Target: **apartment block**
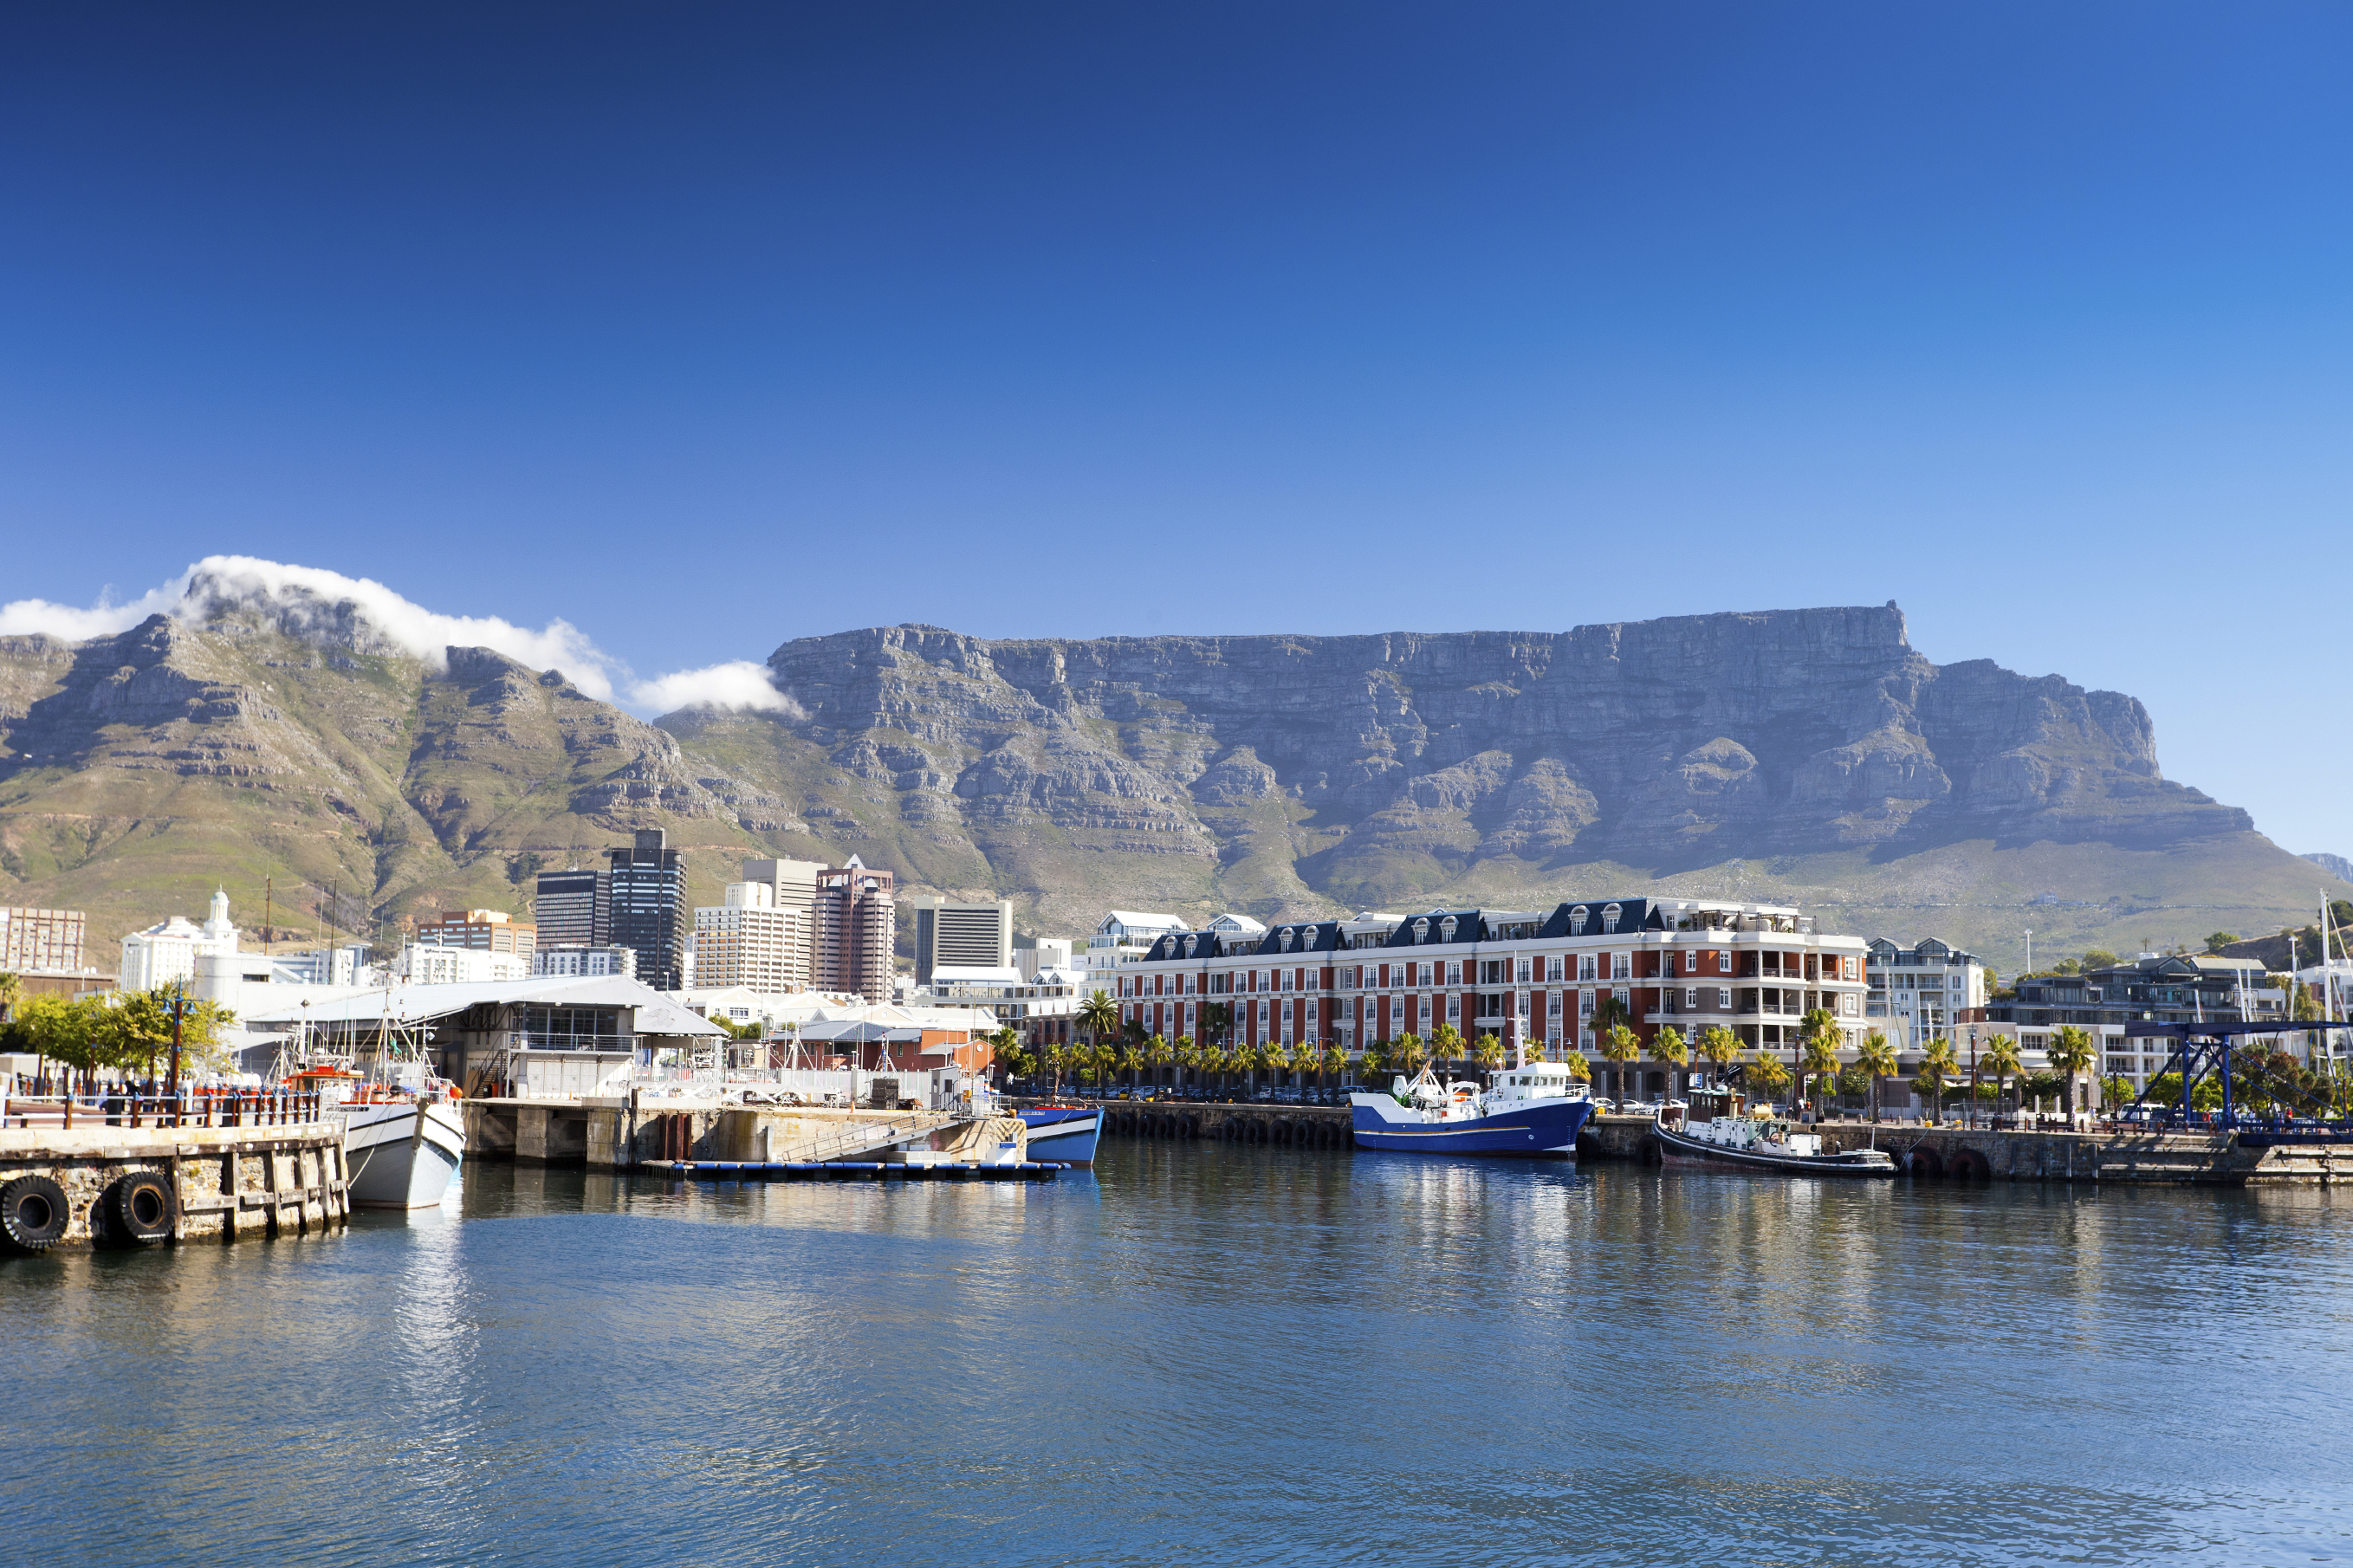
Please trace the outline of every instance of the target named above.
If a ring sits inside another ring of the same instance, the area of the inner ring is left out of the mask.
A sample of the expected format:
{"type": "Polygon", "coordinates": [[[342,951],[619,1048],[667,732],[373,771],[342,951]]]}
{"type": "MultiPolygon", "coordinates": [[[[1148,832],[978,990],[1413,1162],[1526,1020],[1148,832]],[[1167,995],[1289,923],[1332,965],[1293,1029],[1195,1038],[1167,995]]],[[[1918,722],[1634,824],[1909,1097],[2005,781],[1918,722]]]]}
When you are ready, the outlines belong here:
{"type": "Polygon", "coordinates": [[[795,911],[798,944],[791,960],[790,990],[817,989],[818,973],[814,944],[818,923],[818,878],[829,868],[820,862],[775,858],[753,858],[742,861],[740,880],[770,887],[774,909],[795,911]]]}
{"type": "Polygon", "coordinates": [[[854,855],[844,868],[824,869],[818,881],[813,958],[819,989],[857,994],[876,1004],[892,1000],[895,970],[896,910],[893,873],[868,868],[854,855]]]}
{"type": "Polygon", "coordinates": [[[79,910],[23,907],[0,907],[0,973],[79,973],[85,968],[86,913],[79,910]]]}
{"type": "Polygon", "coordinates": [[[419,943],[515,955],[528,961],[537,945],[538,931],[534,925],[515,922],[506,912],[480,909],[459,911],[443,911],[437,921],[419,922],[417,938],[419,943]]]}

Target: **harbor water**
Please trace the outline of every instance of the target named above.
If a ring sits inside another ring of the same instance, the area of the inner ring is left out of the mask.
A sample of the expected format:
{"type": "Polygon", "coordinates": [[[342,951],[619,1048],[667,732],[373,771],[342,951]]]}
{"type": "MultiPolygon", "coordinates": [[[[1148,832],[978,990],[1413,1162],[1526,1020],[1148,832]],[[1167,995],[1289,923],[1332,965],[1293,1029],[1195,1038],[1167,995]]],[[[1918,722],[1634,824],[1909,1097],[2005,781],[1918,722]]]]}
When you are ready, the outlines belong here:
{"type": "Polygon", "coordinates": [[[483,1163],[443,1214],[360,1217],[348,1232],[302,1240],[0,1262],[7,1561],[63,1563],[2314,1563],[2353,1556],[2353,1475],[2340,1431],[2353,1392],[2353,1202],[2325,1193],[1790,1182],[1735,1174],[1114,1142],[1098,1171],[1038,1185],[700,1184],[483,1163]]]}

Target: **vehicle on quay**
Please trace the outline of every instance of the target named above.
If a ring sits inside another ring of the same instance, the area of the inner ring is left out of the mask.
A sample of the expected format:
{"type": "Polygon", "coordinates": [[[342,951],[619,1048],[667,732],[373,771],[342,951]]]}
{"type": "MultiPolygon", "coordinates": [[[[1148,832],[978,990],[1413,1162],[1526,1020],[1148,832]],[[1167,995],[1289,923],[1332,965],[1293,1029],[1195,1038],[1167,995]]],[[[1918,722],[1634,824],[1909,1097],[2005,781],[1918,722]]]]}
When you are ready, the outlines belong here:
{"type": "Polygon", "coordinates": [[[1674,1166],[1695,1166],[1815,1176],[1893,1176],[1897,1170],[1890,1154],[1873,1148],[1832,1153],[1823,1152],[1820,1133],[1800,1129],[1779,1118],[1750,1112],[1736,1091],[1694,1091],[1693,1117],[1672,1118],[1663,1110],[1652,1119],[1663,1164],[1674,1166]],[[1693,1120],[1704,1112],[1705,1121],[1693,1120]]]}
{"type": "Polygon", "coordinates": [[[1594,1110],[1584,1086],[1572,1079],[1566,1064],[1536,1061],[1499,1072],[1485,1091],[1470,1082],[1442,1083],[1427,1067],[1411,1081],[1397,1077],[1389,1092],[1356,1092],[1349,1097],[1355,1143],[1361,1148],[1422,1153],[1480,1153],[1574,1157],[1577,1134],[1594,1110]]]}
{"type": "Polygon", "coordinates": [[[1104,1111],[1098,1106],[1049,1105],[1020,1109],[1018,1113],[1027,1127],[1028,1159],[1037,1163],[1058,1163],[1079,1167],[1092,1167],[1099,1144],[1104,1111]]]}

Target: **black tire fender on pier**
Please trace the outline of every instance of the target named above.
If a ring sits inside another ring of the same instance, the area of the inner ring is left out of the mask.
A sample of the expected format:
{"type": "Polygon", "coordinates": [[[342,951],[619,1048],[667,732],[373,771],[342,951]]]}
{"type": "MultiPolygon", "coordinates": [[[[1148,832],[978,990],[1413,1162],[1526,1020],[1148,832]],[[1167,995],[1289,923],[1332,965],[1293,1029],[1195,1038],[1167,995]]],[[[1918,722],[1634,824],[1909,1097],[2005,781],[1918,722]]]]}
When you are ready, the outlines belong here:
{"type": "Polygon", "coordinates": [[[175,1204],[169,1180],[160,1173],[146,1171],[128,1173],[109,1185],[101,1201],[111,1240],[128,1245],[146,1245],[166,1239],[172,1233],[175,1204]]]}
{"type": "Polygon", "coordinates": [[[71,1215],[64,1192],[58,1183],[44,1174],[25,1174],[0,1186],[0,1232],[11,1245],[26,1252],[40,1252],[58,1243],[65,1235],[71,1215]]]}

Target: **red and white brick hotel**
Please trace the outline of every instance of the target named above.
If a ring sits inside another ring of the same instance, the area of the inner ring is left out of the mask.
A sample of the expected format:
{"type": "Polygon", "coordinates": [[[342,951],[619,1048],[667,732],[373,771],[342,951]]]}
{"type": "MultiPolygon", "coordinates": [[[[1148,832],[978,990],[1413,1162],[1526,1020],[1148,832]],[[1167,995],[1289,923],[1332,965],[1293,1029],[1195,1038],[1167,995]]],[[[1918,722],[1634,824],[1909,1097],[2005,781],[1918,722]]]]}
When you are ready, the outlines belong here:
{"type": "Polygon", "coordinates": [[[1258,936],[1207,931],[1166,933],[1117,979],[1121,1016],[1152,1034],[1200,1037],[1203,1008],[1221,1002],[1230,1009],[1229,1038],[1244,1042],[1336,1041],[1354,1055],[1368,1041],[1394,1039],[1409,1031],[1428,1040],[1441,1024],[1452,1024],[1466,1040],[1494,1034],[1512,1050],[1524,1041],[1556,1053],[1571,1044],[1590,1054],[1597,1048],[1589,1023],[1600,998],[1613,994],[1630,1009],[1645,1042],[1671,1024],[1691,1040],[1710,1025],[1729,1026],[1747,1047],[1793,1049],[1801,1018],[1810,1007],[1826,1006],[1844,1027],[1850,1051],[1864,1030],[1865,941],[1819,932],[1812,919],[1789,907],[1702,900],[1626,899],[1565,902],[1549,913],[1465,909],[1279,925],[1258,936]]]}

